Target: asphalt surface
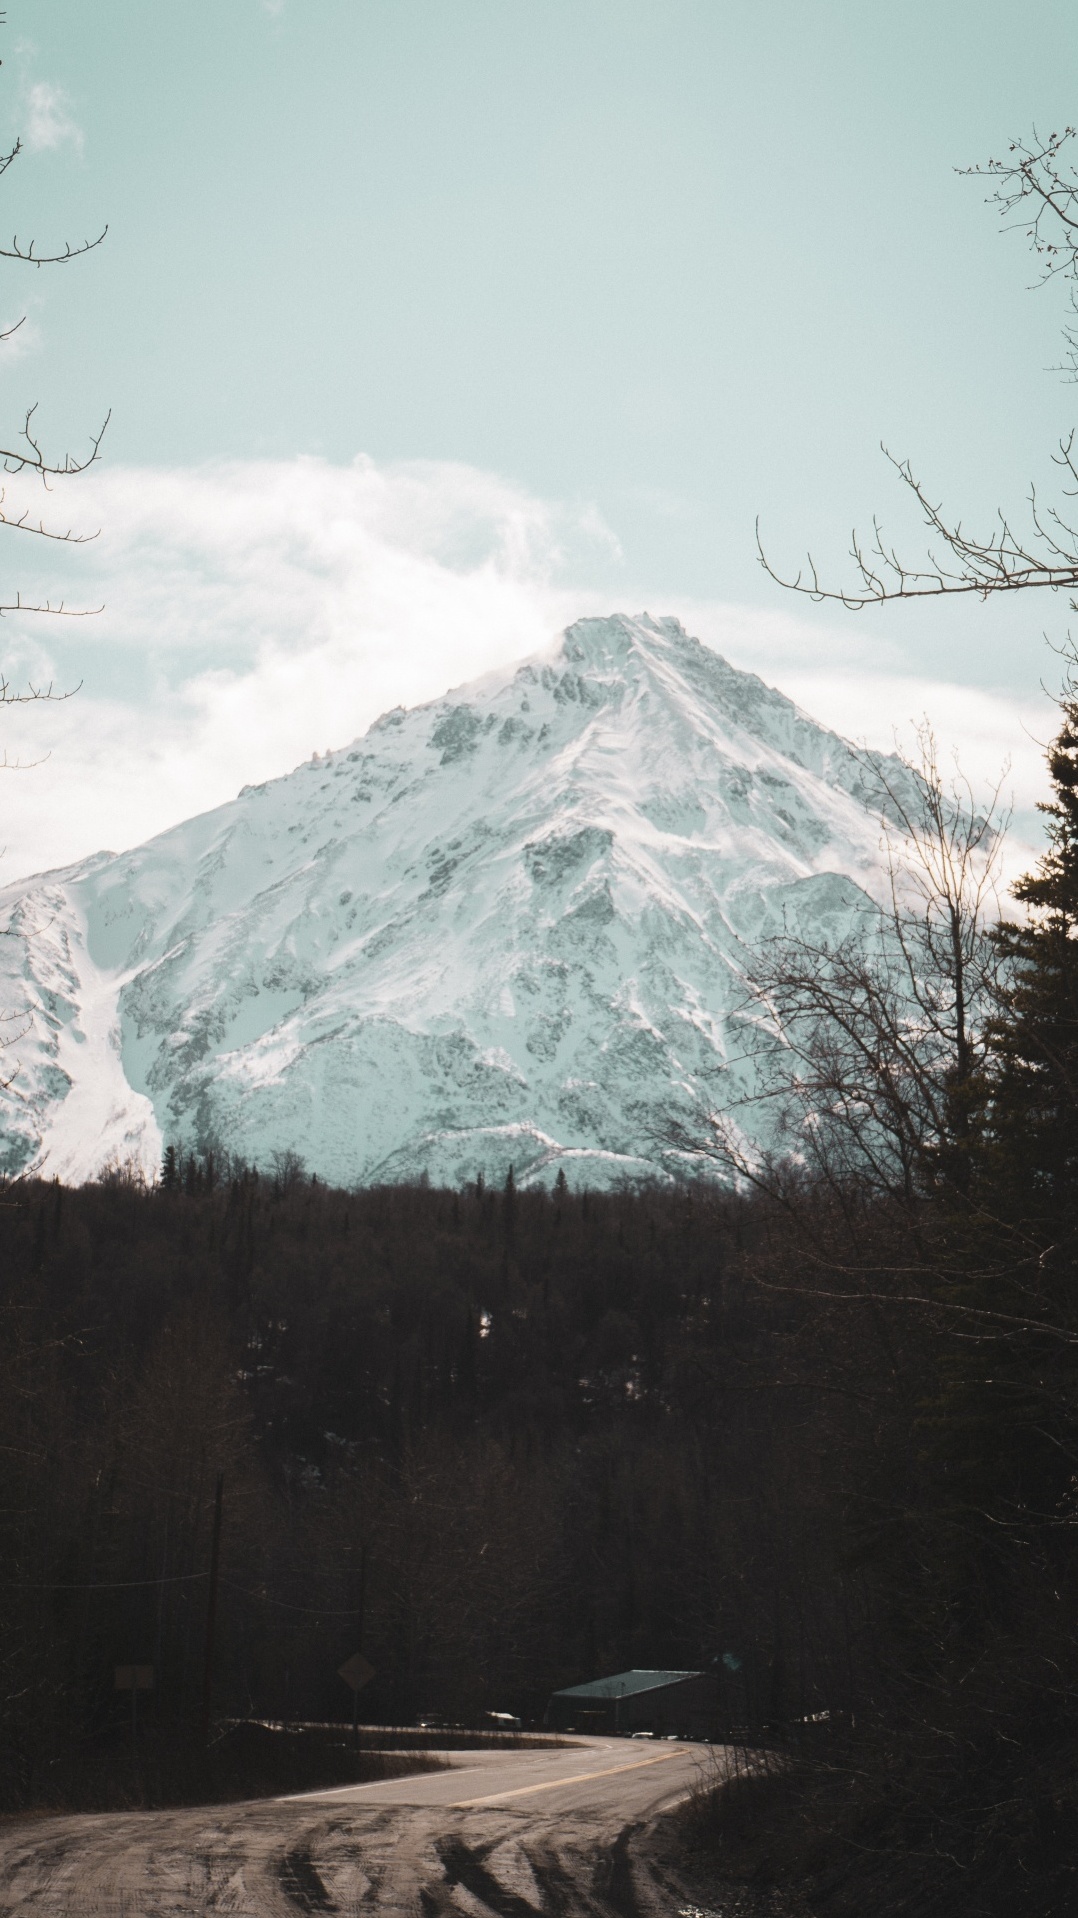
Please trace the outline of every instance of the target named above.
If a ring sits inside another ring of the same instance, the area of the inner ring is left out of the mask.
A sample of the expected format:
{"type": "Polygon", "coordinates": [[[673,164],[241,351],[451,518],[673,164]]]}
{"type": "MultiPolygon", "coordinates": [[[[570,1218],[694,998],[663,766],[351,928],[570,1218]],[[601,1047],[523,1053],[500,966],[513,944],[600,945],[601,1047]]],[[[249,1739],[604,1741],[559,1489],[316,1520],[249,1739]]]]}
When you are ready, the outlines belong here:
{"type": "Polygon", "coordinates": [[[654,1865],[647,1837],[653,1821],[686,1797],[700,1776],[714,1776],[714,1761],[705,1747],[615,1739],[582,1739],[556,1749],[446,1753],[450,1770],[284,1798],[194,1809],[49,1818],[0,1831],[0,1912],[75,1918],[296,1918],[296,1914],[395,1914],[409,1918],[675,1918],[687,1897],[669,1870],[654,1865]]]}

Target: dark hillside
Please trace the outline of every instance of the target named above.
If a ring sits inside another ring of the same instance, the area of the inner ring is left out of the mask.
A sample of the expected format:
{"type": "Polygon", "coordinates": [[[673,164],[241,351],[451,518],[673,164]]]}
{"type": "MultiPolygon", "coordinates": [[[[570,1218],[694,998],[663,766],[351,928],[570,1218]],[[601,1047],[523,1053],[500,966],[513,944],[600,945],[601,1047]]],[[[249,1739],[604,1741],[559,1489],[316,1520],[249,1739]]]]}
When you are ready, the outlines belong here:
{"type": "Polygon", "coordinates": [[[3,1298],[4,1798],[11,1804],[42,1793],[58,1754],[111,1737],[130,1703],[111,1689],[115,1664],[153,1664],[156,1689],[141,1702],[146,1727],[198,1725],[215,1483],[224,1472],[221,1578],[212,1693],[215,1713],[308,1719],[347,1716],[349,1700],[335,1669],[361,1643],[378,1674],[362,1697],[365,1718],[400,1723],[426,1711],[469,1721],[488,1708],[539,1718],[552,1688],[633,1664],[678,1668],[720,1662],[728,1715],[740,1723],[847,1702],[858,1575],[838,1573],[823,1457],[855,1403],[801,1382],[767,1390],[806,1306],[760,1293],[746,1269],[766,1253],[770,1228],[750,1205],[683,1195],[612,1196],[406,1189],[337,1193],[300,1177],[217,1176],[209,1164],[152,1193],[118,1181],[72,1191],[44,1184],[11,1188],[0,1216],[3,1298]]]}
{"type": "Polygon", "coordinates": [[[149,1192],[120,1180],[71,1191],[43,1183],[8,1187],[0,1214],[1,1800],[11,1807],[123,1792],[220,1790],[201,1757],[207,1612],[216,1480],[223,1474],[220,1573],[209,1704],[214,1728],[231,1720],[347,1721],[352,1703],[336,1668],[361,1648],[376,1672],[360,1699],[366,1723],[407,1724],[420,1714],[477,1725],[491,1709],[539,1722],[551,1690],[632,1666],[712,1671],[721,1735],[774,1754],[771,1781],[721,1798],[717,1822],[694,1828],[733,1873],[811,1881],[819,1912],[856,1911],[886,1883],[893,1913],[1066,1911],[1073,1860],[1075,1754],[1072,1342],[1068,1319],[1017,1322],[1001,1280],[985,1308],[969,1270],[979,1241],[928,1195],[911,1208],[852,1188],[804,1185],[753,1198],[664,1192],[612,1195],[414,1188],[334,1192],[292,1170],[273,1178],[191,1164],[149,1192]],[[115,1666],[153,1666],[132,1757],[131,1695],[114,1689],[115,1666]],[[909,1299],[932,1280],[938,1303],[909,1299]]]}

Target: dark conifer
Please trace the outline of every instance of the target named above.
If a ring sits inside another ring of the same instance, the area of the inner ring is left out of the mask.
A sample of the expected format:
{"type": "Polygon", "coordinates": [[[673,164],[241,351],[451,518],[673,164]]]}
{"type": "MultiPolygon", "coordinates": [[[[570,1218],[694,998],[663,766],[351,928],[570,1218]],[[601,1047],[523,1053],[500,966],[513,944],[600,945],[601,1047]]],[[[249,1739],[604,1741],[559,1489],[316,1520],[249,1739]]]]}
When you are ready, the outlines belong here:
{"type": "Polygon", "coordinates": [[[994,1148],[992,1174],[997,1197],[1005,1196],[1013,1227],[1034,1233],[1037,1259],[1057,1267],[1063,1258],[1069,1263],[1078,1210],[1078,690],[1070,687],[1063,703],[1063,726],[1048,755],[1054,797],[1042,807],[1049,821],[1049,844],[1036,869],[1014,888],[1016,898],[1031,909],[1025,922],[1004,924],[997,935],[1008,969],[1001,1012],[993,1033],[994,1072],[991,1093],[990,1130],[994,1148]]]}

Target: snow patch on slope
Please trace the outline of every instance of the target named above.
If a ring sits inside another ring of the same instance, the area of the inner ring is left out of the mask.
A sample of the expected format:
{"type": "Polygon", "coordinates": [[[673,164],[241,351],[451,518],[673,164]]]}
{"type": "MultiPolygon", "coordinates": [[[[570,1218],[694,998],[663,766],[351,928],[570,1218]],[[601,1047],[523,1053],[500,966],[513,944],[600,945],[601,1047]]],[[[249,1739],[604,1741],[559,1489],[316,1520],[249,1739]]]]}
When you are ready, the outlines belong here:
{"type": "Polygon", "coordinates": [[[878,783],[861,756],[751,674],[738,672],[668,619],[580,620],[551,651],[413,710],[386,713],[362,739],[128,852],[8,889],[1,902],[19,936],[0,942],[0,994],[18,1029],[21,1071],[0,1112],[0,1148],[9,1167],[43,1152],[61,1177],[86,1178],[117,1155],[151,1166],[165,1138],[193,1147],[224,1146],[258,1163],[288,1148],[332,1181],[504,1177],[550,1181],[562,1165],[577,1184],[682,1176],[683,1160],[664,1142],[672,1118],[698,1125],[701,1110],[752,1094],[742,1061],[743,969],[750,945],[792,926],[832,939],[854,926],[882,885],[878,783]]]}
{"type": "Polygon", "coordinates": [[[5,929],[17,958],[22,995],[5,1009],[13,1076],[7,1089],[8,1111],[0,1161],[5,1170],[16,1170],[31,1161],[43,1175],[78,1184],[112,1166],[132,1167],[152,1178],[161,1161],[162,1139],[151,1101],[131,1088],[122,1067],[119,1004],[122,976],[95,966],[88,949],[87,926],[81,898],[75,888],[61,885],[39,889],[16,906],[5,929]]]}

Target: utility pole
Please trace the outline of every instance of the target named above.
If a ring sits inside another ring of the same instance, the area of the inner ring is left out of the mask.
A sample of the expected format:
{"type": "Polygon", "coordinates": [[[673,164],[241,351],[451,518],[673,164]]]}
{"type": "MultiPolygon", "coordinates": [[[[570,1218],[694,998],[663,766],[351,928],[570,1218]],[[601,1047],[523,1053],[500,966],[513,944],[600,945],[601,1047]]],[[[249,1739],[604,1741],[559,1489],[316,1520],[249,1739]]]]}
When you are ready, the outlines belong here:
{"type": "MultiPolygon", "coordinates": [[[[357,1639],[361,1655],[363,1650],[367,1553],[367,1546],[365,1542],[360,1547],[360,1558],[358,1592],[357,1639]]],[[[358,1685],[353,1694],[353,1709],[352,1740],[354,1748],[358,1748],[358,1740],[359,1690],[358,1685]]]]}
{"type": "Polygon", "coordinates": [[[214,1640],[217,1602],[224,1474],[219,1472],[216,1479],[215,1500],[209,1578],[209,1589],[206,1618],[203,1685],[201,1717],[201,1743],[204,1750],[209,1743],[212,1688],[214,1640]]]}
{"type": "Polygon", "coordinates": [[[137,1772],[138,1760],[138,1734],[137,1695],[140,1690],[152,1690],[154,1683],[154,1666],[121,1666],[114,1669],[115,1688],[119,1691],[129,1690],[131,1694],[131,1726],[133,1762],[137,1772]]]}

